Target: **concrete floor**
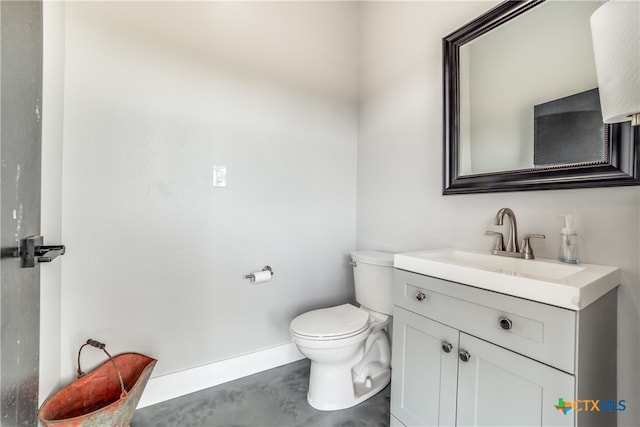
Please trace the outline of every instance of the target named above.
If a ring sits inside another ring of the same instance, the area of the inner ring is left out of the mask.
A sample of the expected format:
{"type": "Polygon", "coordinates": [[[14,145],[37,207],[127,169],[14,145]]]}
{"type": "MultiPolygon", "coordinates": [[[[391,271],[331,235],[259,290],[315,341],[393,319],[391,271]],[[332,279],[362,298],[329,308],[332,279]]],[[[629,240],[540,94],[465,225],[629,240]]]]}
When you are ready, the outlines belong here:
{"type": "Polygon", "coordinates": [[[355,407],[343,410],[327,412],[313,409],[306,401],[309,373],[309,361],[306,359],[266,371],[138,410],[132,419],[131,427],[215,427],[222,426],[245,427],[290,427],[294,426],[317,427],[389,427],[390,385],[375,396],[355,407]]]}

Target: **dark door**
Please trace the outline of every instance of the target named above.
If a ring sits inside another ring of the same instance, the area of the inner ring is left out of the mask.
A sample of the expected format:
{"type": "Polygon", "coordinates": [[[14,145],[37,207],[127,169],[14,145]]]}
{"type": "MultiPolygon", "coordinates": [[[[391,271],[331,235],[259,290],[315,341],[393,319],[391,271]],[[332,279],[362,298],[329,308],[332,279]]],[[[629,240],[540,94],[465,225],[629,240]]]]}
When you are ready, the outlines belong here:
{"type": "MultiPolygon", "coordinates": [[[[40,110],[42,89],[42,5],[40,1],[0,1],[0,149],[1,163],[0,186],[0,237],[3,253],[7,248],[18,247],[26,237],[40,234],[41,130],[40,110]]],[[[5,426],[37,425],[39,348],[40,267],[22,268],[20,258],[3,257],[0,262],[0,425],[5,426]]]]}

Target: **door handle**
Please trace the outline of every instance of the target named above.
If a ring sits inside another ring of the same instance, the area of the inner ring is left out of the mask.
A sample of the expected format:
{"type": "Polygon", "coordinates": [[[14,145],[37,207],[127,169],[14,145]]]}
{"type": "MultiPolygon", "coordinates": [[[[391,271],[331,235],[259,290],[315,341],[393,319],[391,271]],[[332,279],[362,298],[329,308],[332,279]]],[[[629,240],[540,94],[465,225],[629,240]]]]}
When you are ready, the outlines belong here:
{"type": "Polygon", "coordinates": [[[2,250],[2,257],[13,257],[22,259],[22,268],[30,268],[35,267],[36,261],[40,263],[50,262],[57,257],[65,254],[66,249],[64,245],[43,245],[43,236],[31,236],[23,240],[19,248],[10,248],[2,250]]]}
{"type": "Polygon", "coordinates": [[[41,263],[46,262],[50,262],[57,257],[61,255],[64,255],[65,251],[65,245],[56,245],[54,246],[42,246],[38,248],[37,252],[39,256],[38,256],[37,260],[41,263]]]}

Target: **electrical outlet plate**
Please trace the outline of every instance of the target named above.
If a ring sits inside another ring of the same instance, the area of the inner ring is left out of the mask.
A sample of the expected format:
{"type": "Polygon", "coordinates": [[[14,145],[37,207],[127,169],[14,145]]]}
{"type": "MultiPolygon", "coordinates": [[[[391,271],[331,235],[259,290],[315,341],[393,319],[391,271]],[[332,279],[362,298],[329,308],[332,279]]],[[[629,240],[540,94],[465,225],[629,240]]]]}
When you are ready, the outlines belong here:
{"type": "Polygon", "coordinates": [[[226,187],[226,167],[224,166],[218,166],[214,165],[213,170],[213,186],[216,187],[226,187]]]}

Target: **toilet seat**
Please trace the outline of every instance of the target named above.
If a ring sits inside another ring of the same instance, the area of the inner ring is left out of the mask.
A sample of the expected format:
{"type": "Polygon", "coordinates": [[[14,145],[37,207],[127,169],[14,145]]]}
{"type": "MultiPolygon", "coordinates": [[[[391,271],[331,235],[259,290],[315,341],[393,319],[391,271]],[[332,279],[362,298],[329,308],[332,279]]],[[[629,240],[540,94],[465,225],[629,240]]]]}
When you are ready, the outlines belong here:
{"type": "Polygon", "coordinates": [[[290,330],[293,335],[310,340],[336,340],[349,338],[360,334],[369,328],[369,313],[350,304],[344,304],[337,306],[314,310],[300,315],[291,322],[290,330]]]}

